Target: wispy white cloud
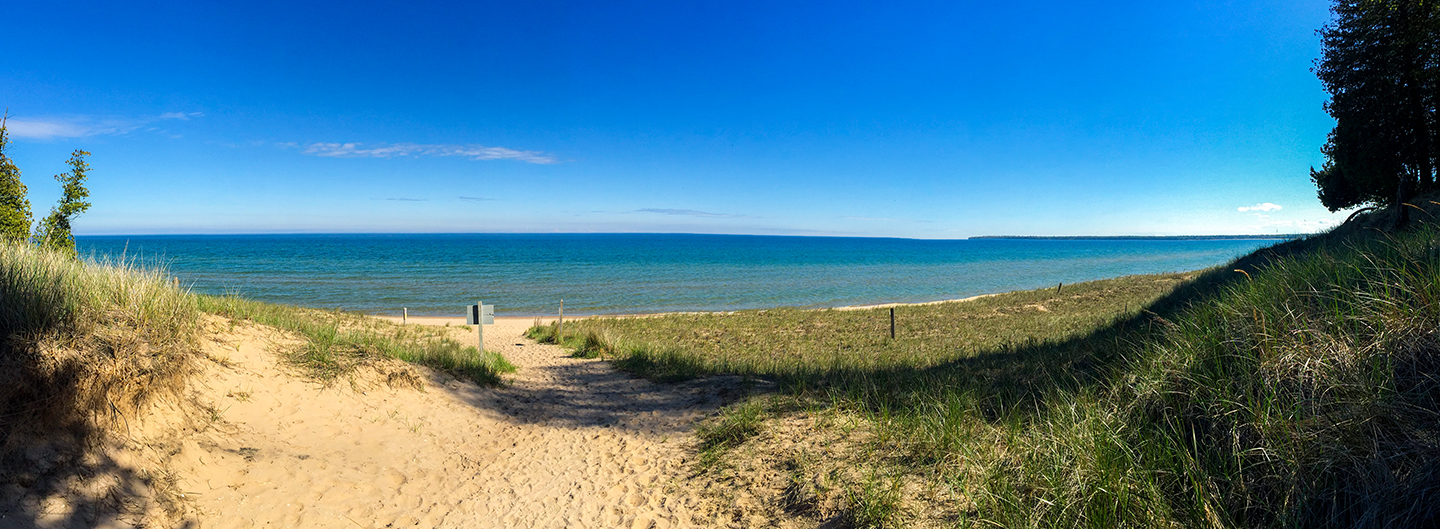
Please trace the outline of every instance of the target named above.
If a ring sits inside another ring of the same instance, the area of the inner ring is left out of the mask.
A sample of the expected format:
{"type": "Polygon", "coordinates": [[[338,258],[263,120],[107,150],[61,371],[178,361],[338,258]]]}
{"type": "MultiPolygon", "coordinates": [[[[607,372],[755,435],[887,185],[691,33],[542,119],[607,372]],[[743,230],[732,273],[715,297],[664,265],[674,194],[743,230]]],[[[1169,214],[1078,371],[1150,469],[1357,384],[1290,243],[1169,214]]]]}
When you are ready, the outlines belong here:
{"type": "Polygon", "coordinates": [[[199,112],[184,113],[170,112],[157,116],[138,118],[121,118],[86,116],[48,117],[13,117],[6,120],[7,132],[14,138],[45,140],[60,138],[75,138],[102,135],[120,135],[143,129],[154,131],[161,131],[158,127],[151,126],[158,122],[169,120],[187,120],[204,115],[199,112]]]}
{"type": "Polygon", "coordinates": [[[194,117],[202,117],[205,115],[200,112],[183,113],[179,112],[168,112],[160,115],[159,119],[163,120],[168,119],[174,119],[184,121],[188,121],[194,117]]]}
{"type": "Polygon", "coordinates": [[[1236,209],[1240,212],[1261,211],[1273,211],[1282,209],[1282,206],[1272,203],[1267,202],[1249,206],[1243,206],[1236,209]]]}
{"type": "Polygon", "coordinates": [[[478,197],[460,196],[459,199],[466,201],[495,201],[499,199],[483,197],[478,197]]]}
{"type": "Polygon", "coordinates": [[[83,137],[98,133],[95,127],[82,125],[77,123],[58,121],[19,119],[11,119],[6,121],[5,125],[9,135],[14,138],[41,139],[83,137]]]}
{"type": "Polygon", "coordinates": [[[522,151],[499,147],[491,147],[480,145],[434,144],[422,144],[406,143],[365,145],[360,143],[313,143],[306,146],[302,152],[314,156],[345,158],[437,157],[463,157],[475,160],[513,160],[538,164],[553,164],[559,162],[554,156],[538,151],[522,151]]]}
{"type": "Polygon", "coordinates": [[[850,216],[842,216],[841,219],[852,220],[872,221],[889,222],[902,222],[925,223],[929,223],[934,221],[924,220],[880,217],[850,216]]]}
{"type": "Polygon", "coordinates": [[[637,212],[670,215],[688,216],[714,218],[754,218],[750,216],[734,214],[714,213],[694,210],[682,209],[643,208],[635,211],[637,212]]]}

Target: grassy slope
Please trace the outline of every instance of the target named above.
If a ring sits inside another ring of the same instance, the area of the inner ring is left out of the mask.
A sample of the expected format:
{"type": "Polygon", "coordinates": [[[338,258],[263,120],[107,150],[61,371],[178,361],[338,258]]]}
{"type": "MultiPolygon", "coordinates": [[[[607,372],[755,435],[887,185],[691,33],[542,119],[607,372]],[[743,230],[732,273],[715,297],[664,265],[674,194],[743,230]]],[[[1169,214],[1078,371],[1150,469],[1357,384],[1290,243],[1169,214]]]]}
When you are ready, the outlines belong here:
{"type": "MultiPolygon", "coordinates": [[[[864,527],[927,521],[961,525],[1020,527],[1087,526],[1410,526],[1436,523],[1440,512],[1440,408],[1437,404],[1437,331],[1440,327],[1440,232],[1425,221],[1401,233],[1383,233],[1360,221],[1334,233],[1279,245],[1204,274],[1167,292],[1174,278],[1132,278],[989,298],[965,304],[902,308],[901,340],[887,342],[888,322],[879,311],[774,311],[577,321],[567,325],[566,343],[583,353],[599,353],[642,375],[663,379],[727,372],[778,379],[792,405],[745,403],[702,432],[703,445],[728,449],[795,416],[843,415],[863,418],[866,432],[860,460],[830,449],[802,463],[774,447],[756,446],[750,455],[782,462],[793,483],[844,488],[832,515],[864,527]],[[959,491],[939,499],[899,487],[907,480],[925,482],[918,489],[959,491]],[[869,469],[836,482],[842,465],[869,469]],[[1063,294],[1083,297],[1067,308],[1063,294]],[[756,420],[755,409],[767,410],[768,419],[756,420]],[[1139,298],[1145,310],[1125,306],[1139,298]]],[[[817,439],[844,421],[814,420],[817,439]]],[[[818,503],[786,492],[783,507],[818,503]]],[[[543,340],[553,331],[541,327],[533,333],[543,340]]]]}
{"type": "Polygon", "coordinates": [[[328,380],[349,372],[362,363],[372,358],[393,358],[442,370],[482,384],[497,385],[501,383],[500,375],[517,369],[497,353],[488,351],[478,355],[475,347],[463,347],[443,331],[422,326],[404,326],[358,315],[259,302],[231,296],[196,296],[201,310],[232,318],[246,319],[299,334],[307,339],[306,344],[289,354],[290,360],[319,378],[328,380]]]}
{"type": "MultiPolygon", "coordinates": [[[[839,373],[870,373],[882,370],[928,368],[984,352],[1069,340],[1137,310],[1184,280],[1182,273],[1152,276],[1140,276],[980,298],[964,302],[896,307],[896,340],[889,339],[889,309],[845,310],[806,310],[786,308],[729,313],[673,314],[654,317],[585,319],[570,324],[569,347],[593,354],[622,349],[621,366],[653,378],[692,376],[705,373],[729,373],[779,377],[796,381],[832,377],[839,373]]],[[[537,338],[553,340],[551,329],[536,329],[537,338]]]]}

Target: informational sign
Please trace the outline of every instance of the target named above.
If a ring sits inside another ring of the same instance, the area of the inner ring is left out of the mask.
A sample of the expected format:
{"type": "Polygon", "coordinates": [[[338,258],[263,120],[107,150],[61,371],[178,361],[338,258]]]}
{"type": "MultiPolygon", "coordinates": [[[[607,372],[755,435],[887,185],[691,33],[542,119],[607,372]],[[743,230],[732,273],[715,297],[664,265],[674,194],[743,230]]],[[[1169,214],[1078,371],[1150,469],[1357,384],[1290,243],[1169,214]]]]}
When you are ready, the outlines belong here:
{"type": "Polygon", "coordinates": [[[477,325],[477,350],[484,353],[484,344],[483,331],[484,325],[489,325],[494,324],[494,309],[493,305],[485,305],[482,300],[476,304],[468,306],[466,312],[466,325],[477,325]]]}
{"type": "Polygon", "coordinates": [[[467,307],[467,325],[490,325],[494,324],[494,305],[489,305],[478,304],[476,305],[471,305],[467,307]]]}

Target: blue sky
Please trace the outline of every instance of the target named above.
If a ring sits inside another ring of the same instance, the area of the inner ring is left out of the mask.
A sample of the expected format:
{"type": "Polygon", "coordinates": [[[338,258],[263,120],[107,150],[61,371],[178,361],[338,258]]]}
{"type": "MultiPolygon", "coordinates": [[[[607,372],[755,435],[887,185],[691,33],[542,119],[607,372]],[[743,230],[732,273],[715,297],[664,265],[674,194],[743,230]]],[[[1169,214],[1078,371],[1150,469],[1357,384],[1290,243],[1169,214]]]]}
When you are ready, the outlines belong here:
{"type": "Polygon", "coordinates": [[[675,232],[959,238],[976,235],[1240,234],[1309,232],[1344,219],[1321,208],[1307,175],[1333,122],[1321,109],[1326,95],[1309,70],[1320,49],[1315,31],[1330,18],[1326,1],[1247,2],[573,2],[440,3],[146,2],[133,3],[7,2],[0,40],[0,104],[10,109],[11,150],[41,215],[60,193],[52,177],[76,147],[91,151],[93,208],[75,222],[79,234],[336,232],[675,232]]]}

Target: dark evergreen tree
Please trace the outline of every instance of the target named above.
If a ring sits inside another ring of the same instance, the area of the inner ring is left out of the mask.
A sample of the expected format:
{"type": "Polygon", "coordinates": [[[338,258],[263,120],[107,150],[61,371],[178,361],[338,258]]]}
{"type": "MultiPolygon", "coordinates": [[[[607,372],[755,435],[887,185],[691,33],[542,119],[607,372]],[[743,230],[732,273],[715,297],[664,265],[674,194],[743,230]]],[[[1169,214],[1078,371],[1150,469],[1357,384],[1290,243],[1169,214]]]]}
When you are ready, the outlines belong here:
{"type": "Polygon", "coordinates": [[[27,189],[20,179],[20,171],[6,152],[8,145],[7,114],[0,117],[0,240],[15,242],[24,242],[30,237],[31,211],[27,196],[27,189]]]}
{"type": "Polygon", "coordinates": [[[1322,150],[1328,159],[1320,170],[1311,170],[1322,204],[1332,211],[1363,204],[1398,207],[1401,224],[1409,215],[1403,205],[1417,193],[1436,191],[1437,141],[1436,105],[1440,92],[1440,2],[1433,0],[1337,0],[1332,9],[1334,21],[1320,30],[1324,52],[1314,70],[1331,97],[1324,107],[1337,122],[1322,150]]]}

